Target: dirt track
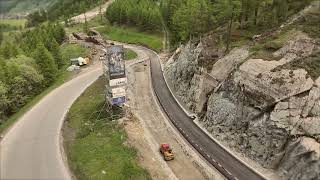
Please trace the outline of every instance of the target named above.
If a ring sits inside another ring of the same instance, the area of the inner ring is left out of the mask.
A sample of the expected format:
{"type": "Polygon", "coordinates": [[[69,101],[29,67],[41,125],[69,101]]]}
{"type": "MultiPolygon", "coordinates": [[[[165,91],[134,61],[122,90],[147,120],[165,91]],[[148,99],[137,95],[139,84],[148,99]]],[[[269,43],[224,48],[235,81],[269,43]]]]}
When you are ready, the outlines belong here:
{"type": "Polygon", "coordinates": [[[129,104],[131,112],[137,117],[135,121],[128,121],[126,127],[131,142],[135,147],[139,147],[144,149],[138,149],[141,164],[148,170],[154,179],[173,179],[190,180],[213,179],[224,179],[221,175],[211,167],[205,164],[203,159],[191,148],[188,145],[170,124],[162,112],[154,98],[152,92],[151,83],[149,73],[149,61],[134,65],[128,68],[128,81],[129,79],[128,92],[129,104]],[[158,151],[159,144],[164,142],[169,143],[173,148],[176,155],[175,160],[168,162],[163,161],[162,157],[158,151]]]}
{"type": "MultiPolygon", "coordinates": [[[[80,23],[84,23],[86,18],[88,22],[89,20],[93,19],[95,16],[99,15],[100,11],[100,6],[97,7],[91,10],[77,16],[71,18],[71,20],[72,22],[77,24],[80,23]]],[[[110,0],[105,3],[106,4],[101,5],[101,12],[103,15],[106,11],[109,5],[113,3],[114,1],[115,0],[110,0]]]]}

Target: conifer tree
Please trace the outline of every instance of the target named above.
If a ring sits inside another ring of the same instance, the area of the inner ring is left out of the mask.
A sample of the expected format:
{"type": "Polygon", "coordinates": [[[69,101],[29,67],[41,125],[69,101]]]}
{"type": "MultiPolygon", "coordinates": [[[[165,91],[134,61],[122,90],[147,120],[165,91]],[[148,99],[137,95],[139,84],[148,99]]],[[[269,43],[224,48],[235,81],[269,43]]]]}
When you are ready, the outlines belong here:
{"type": "Polygon", "coordinates": [[[38,44],[36,49],[34,53],[33,52],[33,56],[39,68],[39,70],[44,77],[45,79],[46,85],[48,85],[54,81],[57,74],[58,69],[53,57],[43,44],[38,44]]]}

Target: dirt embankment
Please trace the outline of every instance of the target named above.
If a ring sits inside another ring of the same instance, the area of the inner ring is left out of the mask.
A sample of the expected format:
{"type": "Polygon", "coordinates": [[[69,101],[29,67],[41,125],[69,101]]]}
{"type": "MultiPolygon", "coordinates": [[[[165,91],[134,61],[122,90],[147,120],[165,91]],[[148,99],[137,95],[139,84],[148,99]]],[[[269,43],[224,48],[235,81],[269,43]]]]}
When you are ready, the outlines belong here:
{"type": "Polygon", "coordinates": [[[88,11],[84,13],[71,18],[70,20],[71,22],[76,24],[80,23],[84,23],[86,20],[89,21],[100,14],[104,14],[109,6],[111,4],[115,1],[113,0],[108,0],[106,3],[93,9],[88,11]]]}

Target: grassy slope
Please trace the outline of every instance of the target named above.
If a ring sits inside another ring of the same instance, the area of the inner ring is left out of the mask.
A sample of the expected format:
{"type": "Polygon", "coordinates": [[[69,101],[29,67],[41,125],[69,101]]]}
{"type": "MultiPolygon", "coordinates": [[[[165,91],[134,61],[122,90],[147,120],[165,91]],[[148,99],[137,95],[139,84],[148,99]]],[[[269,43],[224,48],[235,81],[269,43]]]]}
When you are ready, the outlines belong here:
{"type": "Polygon", "coordinates": [[[91,179],[122,180],[132,179],[136,180],[143,179],[150,179],[148,173],[137,164],[136,159],[136,152],[135,150],[124,145],[126,139],[126,135],[123,129],[118,124],[116,120],[121,116],[121,109],[114,109],[111,113],[105,111],[104,102],[105,79],[100,78],[85,91],[76,101],[72,106],[68,114],[66,123],[64,129],[65,145],[70,166],[74,173],[78,179],[91,179]]]}
{"type": "Polygon", "coordinates": [[[52,85],[45,90],[43,92],[36,96],[25,105],[16,113],[14,114],[6,120],[5,120],[3,124],[0,125],[0,134],[3,132],[15,122],[25,113],[41,100],[44,97],[53,90],[61,85],[70,79],[70,77],[71,73],[65,71],[66,67],[69,66],[69,58],[65,58],[74,55],[85,55],[89,52],[84,48],[74,44],[64,44],[61,48],[62,53],[63,57],[66,62],[66,63],[65,67],[60,70],[60,74],[53,85],[52,85]]]}
{"type": "Polygon", "coordinates": [[[89,50],[82,46],[78,44],[65,44],[61,46],[61,54],[63,59],[69,63],[69,60],[72,58],[82,57],[86,57],[88,55],[89,51],[89,50]]]}
{"type": "Polygon", "coordinates": [[[18,27],[24,27],[26,23],[27,20],[25,19],[1,19],[0,24],[5,24],[18,27]]]}
{"type": "MultiPolygon", "coordinates": [[[[99,27],[95,29],[100,32],[102,36],[106,37],[105,38],[117,41],[135,44],[143,45],[160,52],[162,48],[162,35],[158,34],[152,34],[144,32],[141,32],[134,28],[125,27],[113,26],[109,26],[104,18],[103,18],[101,22],[101,18],[99,15],[88,22],[88,28],[99,27]]],[[[83,31],[84,27],[83,24],[79,24],[68,27],[67,30],[68,33],[75,32],[83,31]]]]}
{"type": "Polygon", "coordinates": [[[114,26],[110,26],[108,27],[101,27],[96,29],[105,37],[105,38],[117,41],[129,43],[133,44],[137,44],[149,47],[150,48],[159,52],[162,48],[162,39],[161,35],[147,34],[149,33],[140,32],[133,28],[123,27],[114,26]]]}
{"type": "Polygon", "coordinates": [[[130,49],[125,49],[124,59],[126,60],[130,60],[136,58],[138,56],[136,52],[130,49]]]}

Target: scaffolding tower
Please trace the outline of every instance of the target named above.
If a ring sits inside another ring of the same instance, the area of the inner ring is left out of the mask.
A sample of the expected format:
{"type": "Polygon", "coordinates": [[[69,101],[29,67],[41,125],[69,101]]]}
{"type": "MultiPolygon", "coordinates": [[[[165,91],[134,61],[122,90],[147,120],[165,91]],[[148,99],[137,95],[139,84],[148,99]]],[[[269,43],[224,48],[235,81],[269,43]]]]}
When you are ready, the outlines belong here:
{"type": "Polygon", "coordinates": [[[109,101],[110,105],[122,106],[126,101],[126,89],[127,81],[124,58],[124,47],[120,45],[113,45],[104,50],[105,51],[104,70],[104,74],[106,78],[107,81],[106,86],[106,100],[109,101]]]}

